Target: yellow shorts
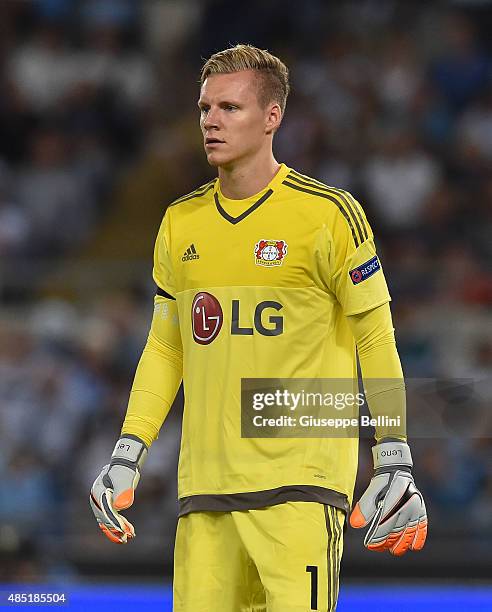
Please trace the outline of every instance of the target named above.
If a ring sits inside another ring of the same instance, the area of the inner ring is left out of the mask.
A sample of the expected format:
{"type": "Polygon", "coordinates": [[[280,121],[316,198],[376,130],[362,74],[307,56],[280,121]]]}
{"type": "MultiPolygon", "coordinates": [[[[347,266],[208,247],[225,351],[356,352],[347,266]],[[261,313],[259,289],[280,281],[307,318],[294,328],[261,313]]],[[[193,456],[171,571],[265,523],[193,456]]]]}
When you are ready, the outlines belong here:
{"type": "Polygon", "coordinates": [[[179,518],[177,530],[174,563],[174,612],[307,612],[313,610],[328,612],[336,610],[340,562],[343,549],[343,530],[345,515],[342,510],[315,502],[288,502],[260,509],[228,512],[194,512],[179,518]]]}

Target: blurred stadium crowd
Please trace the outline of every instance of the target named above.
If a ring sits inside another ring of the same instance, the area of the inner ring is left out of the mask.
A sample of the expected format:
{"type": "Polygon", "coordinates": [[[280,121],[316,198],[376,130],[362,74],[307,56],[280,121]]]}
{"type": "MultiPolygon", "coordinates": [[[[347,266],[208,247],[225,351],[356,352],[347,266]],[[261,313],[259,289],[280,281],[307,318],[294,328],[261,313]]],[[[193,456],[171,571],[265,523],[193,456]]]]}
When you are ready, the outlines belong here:
{"type": "MultiPolygon", "coordinates": [[[[276,138],[276,158],[325,182],[351,191],[364,205],[374,230],[393,298],[393,311],[399,351],[407,377],[489,379],[492,369],[492,71],[490,33],[492,6],[488,3],[445,3],[412,3],[389,0],[327,3],[320,0],[249,2],[247,12],[224,1],[37,0],[33,2],[2,2],[0,6],[0,411],[0,581],[84,573],[119,554],[100,536],[86,503],[90,484],[109,456],[121,425],[136,363],[144,343],[152,311],[151,253],[158,225],[167,203],[213,177],[202,152],[196,105],[201,58],[234,42],[251,42],[278,54],[291,68],[292,92],[283,126],[276,138]]],[[[481,434],[464,437],[453,426],[441,440],[415,440],[417,476],[428,501],[432,538],[459,534],[476,540],[476,557],[492,524],[492,422],[476,406],[490,407],[492,388],[487,394],[459,401],[460,418],[476,418],[481,434]]],[[[145,570],[170,564],[176,511],[175,475],[180,423],[178,402],[150,455],[130,517],[141,535],[130,546],[145,570]]],[[[370,471],[367,440],[362,448],[361,471],[370,471]]]]}

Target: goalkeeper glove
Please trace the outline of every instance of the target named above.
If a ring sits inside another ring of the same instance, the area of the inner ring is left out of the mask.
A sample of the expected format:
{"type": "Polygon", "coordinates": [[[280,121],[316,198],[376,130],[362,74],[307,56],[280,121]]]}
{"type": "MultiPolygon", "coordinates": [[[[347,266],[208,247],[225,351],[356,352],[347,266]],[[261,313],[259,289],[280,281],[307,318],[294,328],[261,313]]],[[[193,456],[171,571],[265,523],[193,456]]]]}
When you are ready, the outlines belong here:
{"type": "Polygon", "coordinates": [[[363,543],[368,549],[381,552],[388,549],[392,555],[401,556],[408,550],[419,550],[423,548],[427,533],[427,521],[426,508],[422,495],[415,485],[411,470],[413,464],[408,444],[400,441],[384,441],[372,447],[375,474],[368,487],[351,513],[350,520],[351,527],[360,528],[370,524],[363,543]]]}
{"type": "Polygon", "coordinates": [[[100,528],[105,535],[112,541],[116,543],[125,543],[136,535],[133,525],[118,512],[131,506],[134,500],[134,493],[140,478],[140,471],[148,452],[146,445],[137,437],[128,434],[122,436],[116,444],[112,454],[110,463],[104,467],[92,486],[89,501],[100,528]]]}

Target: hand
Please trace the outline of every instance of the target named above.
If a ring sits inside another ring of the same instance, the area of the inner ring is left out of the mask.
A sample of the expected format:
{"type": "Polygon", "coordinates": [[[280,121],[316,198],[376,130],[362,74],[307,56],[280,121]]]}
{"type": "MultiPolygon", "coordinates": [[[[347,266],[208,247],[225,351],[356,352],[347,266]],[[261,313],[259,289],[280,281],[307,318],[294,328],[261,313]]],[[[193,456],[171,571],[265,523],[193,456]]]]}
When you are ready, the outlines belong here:
{"type": "Polygon", "coordinates": [[[100,528],[111,541],[123,544],[136,535],[133,525],[118,512],[131,506],[134,500],[134,493],[140,478],[140,470],[147,456],[147,446],[135,436],[127,435],[122,436],[117,442],[111,458],[110,464],[105,465],[92,486],[89,501],[100,528]]]}
{"type": "Polygon", "coordinates": [[[423,548],[427,534],[427,521],[426,508],[422,495],[415,485],[411,470],[413,464],[408,444],[398,441],[384,441],[372,447],[375,473],[368,487],[351,513],[350,520],[351,527],[360,528],[370,524],[364,540],[364,545],[370,550],[382,552],[388,549],[392,555],[400,556],[409,550],[419,550],[423,548]]]}

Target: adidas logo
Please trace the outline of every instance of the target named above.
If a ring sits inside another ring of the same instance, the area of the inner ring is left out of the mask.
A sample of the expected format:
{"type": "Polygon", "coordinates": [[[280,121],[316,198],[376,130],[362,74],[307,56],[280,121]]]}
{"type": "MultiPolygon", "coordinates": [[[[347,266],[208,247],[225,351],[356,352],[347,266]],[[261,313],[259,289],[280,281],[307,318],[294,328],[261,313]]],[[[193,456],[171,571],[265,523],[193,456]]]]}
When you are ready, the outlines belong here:
{"type": "Polygon", "coordinates": [[[194,244],[192,243],[190,247],[187,249],[182,258],[183,263],[184,262],[199,259],[199,255],[196,251],[194,244]]]}

